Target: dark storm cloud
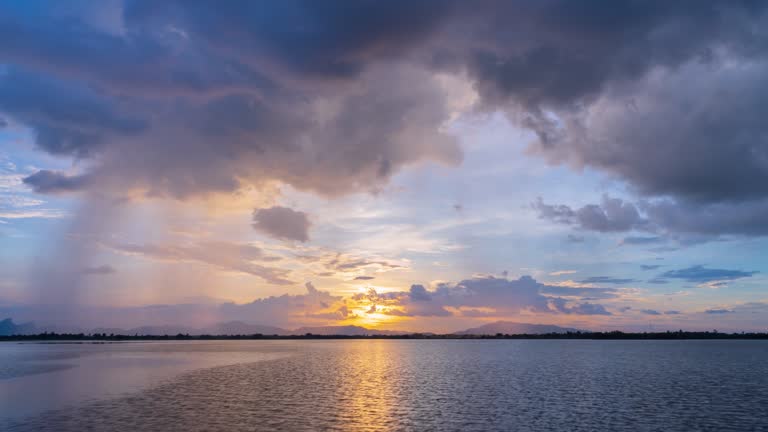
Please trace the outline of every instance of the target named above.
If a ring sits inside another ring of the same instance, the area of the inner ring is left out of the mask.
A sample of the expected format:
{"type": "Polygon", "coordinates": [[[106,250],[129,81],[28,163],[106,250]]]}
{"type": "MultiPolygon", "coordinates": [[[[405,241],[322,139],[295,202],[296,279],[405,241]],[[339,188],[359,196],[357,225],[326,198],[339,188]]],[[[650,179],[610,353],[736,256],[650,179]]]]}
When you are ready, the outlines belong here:
{"type": "Polygon", "coordinates": [[[705,267],[699,265],[677,270],[671,270],[659,275],[664,278],[675,279],[681,279],[690,282],[706,283],[707,282],[733,280],[750,277],[758,273],[757,271],[748,271],[721,269],[714,269],[705,267]]]}
{"type": "Polygon", "coordinates": [[[136,135],[147,125],[138,115],[120,113],[119,101],[110,99],[81,84],[58,80],[40,74],[14,68],[7,68],[0,71],[0,110],[34,130],[36,143],[39,148],[53,154],[83,157],[91,155],[102,146],[110,135],[136,135]]]}
{"type": "Polygon", "coordinates": [[[71,192],[80,190],[88,186],[91,178],[85,175],[76,175],[72,176],[60,172],[47,170],[40,170],[33,174],[24,178],[23,183],[31,187],[37,192],[51,194],[71,192]]]}
{"type": "Polygon", "coordinates": [[[311,223],[306,213],[288,208],[276,206],[274,207],[254,210],[253,215],[253,228],[258,231],[275,238],[283,240],[293,240],[303,242],[309,241],[309,230],[311,223]]]}
{"type": "Polygon", "coordinates": [[[297,76],[324,79],[346,79],[359,74],[371,61],[402,56],[404,52],[419,44],[430,35],[454,7],[453,1],[381,2],[376,1],[340,2],[289,1],[269,3],[258,3],[234,0],[224,3],[208,1],[175,1],[160,3],[149,1],[135,1],[128,4],[125,15],[127,23],[138,26],[164,24],[171,24],[197,37],[210,49],[228,54],[254,66],[272,68],[297,76]],[[239,42],[233,44],[235,35],[239,42]]]}
{"type": "MultiPolygon", "coordinates": [[[[221,2],[197,1],[173,2],[131,1],[106,5],[84,3],[86,8],[113,8],[113,21],[103,22],[77,4],[57,8],[57,3],[4,3],[0,8],[0,54],[13,72],[5,71],[0,88],[2,114],[35,130],[39,147],[52,153],[95,159],[87,172],[98,180],[80,187],[119,189],[139,187],[151,194],[183,198],[211,191],[230,191],[272,179],[326,195],[377,189],[402,167],[425,159],[456,164],[462,157],[455,140],[441,127],[451,116],[444,90],[434,81],[434,72],[466,77],[480,96],[480,107],[505,111],[513,121],[537,133],[533,151],[551,160],[600,168],[629,181],[639,192],[699,202],[748,201],[768,197],[764,125],[766,20],[764,2],[732,1],[488,1],[356,2],[221,2]],[[31,79],[62,83],[49,98],[36,98],[34,85],[10,86],[31,79]]],[[[597,231],[633,230],[643,223],[626,202],[620,208],[588,207],[564,218],[597,231]]],[[[742,217],[714,218],[697,230],[733,230],[742,217]]],[[[764,224],[754,223],[750,232],[765,233],[764,224]]]]}

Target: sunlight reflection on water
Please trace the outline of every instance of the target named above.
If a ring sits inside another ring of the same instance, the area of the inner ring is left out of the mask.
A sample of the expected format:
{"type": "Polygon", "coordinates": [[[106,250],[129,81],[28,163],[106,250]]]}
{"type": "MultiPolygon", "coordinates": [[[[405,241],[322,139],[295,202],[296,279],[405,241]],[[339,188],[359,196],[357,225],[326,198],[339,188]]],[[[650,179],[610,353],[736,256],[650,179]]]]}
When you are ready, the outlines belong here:
{"type": "MultiPolygon", "coordinates": [[[[457,341],[350,340],[346,341],[257,341],[172,343],[82,349],[98,351],[77,358],[107,363],[101,377],[126,373],[130,377],[170,367],[171,375],[156,374],[131,394],[83,402],[76,407],[31,416],[6,425],[10,431],[150,430],[202,431],[207,430],[455,430],[460,431],[509,430],[599,430],[618,431],[657,430],[768,430],[768,343],[761,341],[457,341]]],[[[0,380],[0,385],[12,381],[26,382],[76,370],[86,371],[84,362],[78,368],[0,380]]],[[[17,392],[34,391],[32,387],[19,385],[17,392]]],[[[55,386],[68,391],[60,382],[55,386]]]]}

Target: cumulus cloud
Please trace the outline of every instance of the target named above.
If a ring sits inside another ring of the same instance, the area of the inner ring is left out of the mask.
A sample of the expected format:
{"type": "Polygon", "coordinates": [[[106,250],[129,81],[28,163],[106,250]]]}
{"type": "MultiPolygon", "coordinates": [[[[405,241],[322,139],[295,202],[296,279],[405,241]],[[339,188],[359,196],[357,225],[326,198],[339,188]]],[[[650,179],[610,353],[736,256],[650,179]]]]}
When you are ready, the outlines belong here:
{"type": "Polygon", "coordinates": [[[546,314],[556,313],[586,315],[611,315],[601,304],[584,302],[589,299],[606,299],[618,297],[618,290],[582,287],[575,288],[543,285],[527,275],[515,280],[488,276],[463,280],[457,283],[440,283],[432,292],[420,284],[412,285],[409,291],[378,293],[373,287],[366,292],[353,296],[354,301],[376,306],[376,312],[399,316],[492,316],[503,317],[517,314],[523,311],[546,314]]]}
{"type": "Polygon", "coordinates": [[[550,300],[551,307],[558,312],[566,314],[589,315],[612,315],[612,313],[606,310],[604,306],[597,304],[587,302],[578,304],[568,305],[564,299],[555,298],[550,300]]]}
{"type": "Polygon", "coordinates": [[[311,223],[306,213],[288,208],[277,206],[267,208],[254,210],[253,215],[253,228],[258,231],[275,238],[283,240],[293,240],[303,242],[309,241],[309,230],[311,223]]]}
{"type": "MultiPolygon", "coordinates": [[[[640,193],[709,202],[767,199],[763,112],[765,69],[765,4],[713,1],[703,8],[683,2],[647,2],[617,5],[559,0],[537,2],[489,0],[471,4],[455,1],[331,3],[320,6],[308,0],[273,4],[232,1],[223,6],[205,3],[132,1],[119,6],[111,27],[71,8],[26,8],[11,3],[1,6],[0,51],[9,66],[0,77],[0,109],[5,116],[34,129],[41,150],[91,160],[86,175],[96,180],[76,185],[80,188],[141,188],[149,193],[183,198],[212,191],[228,191],[273,180],[327,195],[377,189],[404,166],[426,160],[456,164],[462,157],[455,139],[442,128],[453,112],[436,75],[458,76],[472,85],[482,108],[505,111],[514,122],[537,133],[531,149],[549,160],[604,170],[630,182],[640,193]]],[[[622,231],[643,223],[631,206],[615,202],[560,216],[598,231],[622,231]]],[[[709,224],[733,226],[733,221],[715,219],[709,224]]]]}

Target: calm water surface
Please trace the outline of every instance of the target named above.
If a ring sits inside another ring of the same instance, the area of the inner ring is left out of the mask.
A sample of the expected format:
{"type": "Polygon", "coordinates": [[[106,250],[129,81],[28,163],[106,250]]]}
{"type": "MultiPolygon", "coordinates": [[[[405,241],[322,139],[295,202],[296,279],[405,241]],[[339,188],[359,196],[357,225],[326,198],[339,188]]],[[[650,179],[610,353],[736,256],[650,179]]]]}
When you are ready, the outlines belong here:
{"type": "Polygon", "coordinates": [[[546,430],[591,431],[768,431],[768,341],[671,341],[355,340],[347,341],[235,341],[52,345],[0,343],[0,431],[263,431],[274,430],[297,431],[335,430],[534,431],[546,430]]]}

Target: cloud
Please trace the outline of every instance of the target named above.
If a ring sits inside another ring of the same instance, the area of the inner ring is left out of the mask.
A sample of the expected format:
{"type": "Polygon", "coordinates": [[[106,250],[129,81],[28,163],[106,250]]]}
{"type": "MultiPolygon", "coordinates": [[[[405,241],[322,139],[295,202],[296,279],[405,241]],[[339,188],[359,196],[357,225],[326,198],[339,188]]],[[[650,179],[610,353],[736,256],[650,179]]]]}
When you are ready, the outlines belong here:
{"type": "Polygon", "coordinates": [[[68,314],[63,311],[61,305],[21,305],[17,307],[0,307],[0,315],[5,314],[27,320],[34,320],[41,324],[49,324],[67,326],[71,329],[78,329],[100,327],[128,327],[164,325],[200,327],[234,321],[291,328],[297,326],[336,323],[340,320],[357,318],[347,306],[343,298],[317,288],[311,283],[306,283],[304,293],[264,297],[245,303],[226,302],[195,299],[191,303],[177,304],[151,305],[132,307],[102,307],[83,305],[78,305],[74,314],[68,314]]]}
{"type": "Polygon", "coordinates": [[[641,216],[638,210],[632,203],[626,202],[621,199],[604,196],[601,205],[590,204],[577,209],[573,209],[565,205],[546,205],[540,197],[532,206],[541,219],[550,220],[557,223],[571,225],[584,230],[603,232],[623,232],[638,229],[643,229],[647,223],[641,216]]]}
{"type": "Polygon", "coordinates": [[[681,279],[689,282],[704,283],[722,281],[729,281],[753,276],[759,272],[755,271],[748,271],[706,268],[700,265],[677,270],[670,270],[660,275],[660,277],[671,279],[681,279]]]}
{"type": "Polygon", "coordinates": [[[224,271],[237,272],[256,276],[272,284],[279,285],[289,285],[294,283],[289,277],[290,271],[258,263],[278,261],[279,257],[266,254],[262,249],[256,246],[244,243],[235,243],[219,241],[167,245],[157,244],[106,244],[105,247],[122,254],[139,256],[144,258],[168,262],[189,262],[202,263],[224,271]]]}
{"type": "Polygon", "coordinates": [[[254,210],[253,215],[253,228],[258,231],[275,238],[283,240],[293,240],[303,242],[309,241],[309,230],[311,223],[306,213],[300,211],[296,211],[286,207],[274,206],[275,207],[254,210]]]}
{"type": "Polygon", "coordinates": [[[647,283],[656,284],[666,284],[670,282],[666,279],[660,278],[657,277],[657,278],[650,279],[646,281],[647,283]]]}
{"type": "Polygon", "coordinates": [[[376,278],[372,276],[371,276],[358,276],[353,279],[355,280],[372,280],[376,278]]]}
{"type": "Polygon", "coordinates": [[[584,279],[577,282],[584,284],[628,284],[636,281],[634,279],[624,278],[617,278],[605,276],[597,276],[584,279]]]}
{"type": "MultiPolygon", "coordinates": [[[[711,202],[764,199],[768,193],[764,160],[763,94],[765,75],[764,33],[758,31],[766,17],[764,4],[717,1],[693,15],[687,3],[642,3],[617,6],[556,0],[542,3],[485,1],[475,5],[456,1],[333,3],[320,7],[310,0],[273,4],[231,1],[225,7],[203,3],[131,1],[122,6],[112,27],[96,21],[76,5],[66,8],[27,8],[12,4],[3,5],[0,36],[6,67],[0,80],[3,115],[34,130],[38,147],[50,153],[88,159],[84,174],[94,180],[77,185],[80,189],[142,190],[151,195],[184,198],[212,192],[225,192],[275,181],[329,196],[380,189],[399,169],[425,160],[456,164],[463,158],[455,138],[444,127],[456,110],[437,76],[459,77],[475,91],[480,109],[504,111],[513,122],[537,134],[531,151],[551,161],[601,169],[625,180],[643,194],[711,202]]],[[[587,207],[573,218],[591,230],[620,231],[639,223],[628,204],[615,209],[587,207]]]]}
{"type": "Polygon", "coordinates": [[[705,310],[706,315],[707,314],[723,314],[734,313],[734,311],[726,309],[709,309],[705,310]]]}
{"type": "Polygon", "coordinates": [[[107,275],[111,274],[116,273],[116,269],[109,265],[100,265],[102,266],[88,267],[81,270],[81,273],[85,275],[107,275]]]}
{"type": "Polygon", "coordinates": [[[306,293],[298,295],[285,294],[280,296],[272,296],[244,304],[226,303],[221,305],[218,313],[222,316],[232,320],[242,320],[248,322],[258,322],[271,325],[283,325],[308,319],[335,320],[343,319],[350,316],[349,310],[343,305],[341,297],[332,295],[328,292],[318,289],[310,282],[305,283],[306,293]]]}
{"type": "Polygon", "coordinates": [[[662,315],[662,313],[655,310],[649,309],[644,309],[639,311],[642,313],[648,315],[662,315]]]}
{"type": "Polygon", "coordinates": [[[604,299],[616,298],[620,295],[620,290],[613,288],[601,288],[570,286],[560,286],[544,285],[540,291],[543,294],[548,296],[577,297],[585,300],[604,299]]]}
{"type": "Polygon", "coordinates": [[[656,236],[648,237],[632,236],[623,238],[620,242],[620,245],[644,245],[651,244],[662,243],[667,240],[662,237],[656,236]]]}
{"type": "Polygon", "coordinates": [[[457,283],[439,283],[434,291],[427,290],[423,285],[412,285],[409,291],[379,293],[374,288],[352,297],[354,301],[367,305],[375,305],[378,313],[400,316],[491,316],[504,317],[518,314],[524,311],[534,313],[549,314],[556,313],[586,315],[611,315],[602,305],[586,302],[578,303],[587,299],[604,299],[617,297],[617,290],[593,288],[574,288],[543,285],[527,275],[515,280],[487,276],[463,280],[457,283]]]}
{"type": "Polygon", "coordinates": [[[663,266],[661,265],[640,265],[640,268],[645,271],[651,270],[655,270],[663,266]]]}
{"type": "Polygon", "coordinates": [[[566,314],[589,315],[612,315],[612,313],[608,311],[601,304],[588,303],[588,302],[579,304],[569,305],[566,303],[564,299],[550,299],[550,305],[558,312],[566,314]]]}
{"type": "Polygon", "coordinates": [[[47,194],[53,194],[78,191],[84,189],[89,184],[90,180],[89,176],[85,175],[68,175],[60,172],[47,170],[40,170],[33,174],[24,178],[23,183],[32,187],[35,192],[47,194]]]}
{"type": "Polygon", "coordinates": [[[381,271],[402,269],[407,268],[402,264],[385,259],[367,258],[337,253],[326,263],[327,268],[340,272],[353,272],[369,268],[381,271]]]}
{"type": "Polygon", "coordinates": [[[552,276],[559,276],[564,275],[573,274],[578,272],[578,270],[560,270],[558,271],[550,272],[549,275],[552,276]]]}
{"type": "MultiPolygon", "coordinates": [[[[78,157],[85,157],[93,155],[104,145],[110,137],[135,135],[145,129],[146,125],[141,117],[121,112],[120,104],[80,83],[62,80],[24,69],[9,67],[0,72],[0,110],[34,130],[36,135],[36,145],[41,149],[55,155],[72,155],[78,157]]],[[[2,24],[8,23],[0,23],[0,35],[3,31],[2,24]]]]}
{"type": "MultiPolygon", "coordinates": [[[[760,236],[768,234],[768,199],[743,202],[722,202],[708,203],[669,199],[643,200],[635,204],[620,199],[604,196],[602,204],[590,204],[577,209],[564,205],[546,204],[539,198],[532,206],[539,218],[559,224],[568,225],[581,230],[600,232],[630,232],[635,231],[658,234],[653,236],[627,236],[619,244],[638,245],[660,243],[673,239],[681,243],[696,243],[716,238],[722,235],[735,235],[760,236]]],[[[658,247],[653,250],[675,250],[669,247],[658,247]]]]}

